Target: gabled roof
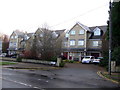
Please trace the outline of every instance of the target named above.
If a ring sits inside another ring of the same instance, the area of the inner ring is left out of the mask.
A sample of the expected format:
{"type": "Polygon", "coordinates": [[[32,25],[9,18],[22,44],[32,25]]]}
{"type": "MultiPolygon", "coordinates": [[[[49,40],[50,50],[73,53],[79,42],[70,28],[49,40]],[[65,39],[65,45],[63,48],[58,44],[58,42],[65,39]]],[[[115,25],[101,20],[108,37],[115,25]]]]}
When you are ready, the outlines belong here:
{"type": "Polygon", "coordinates": [[[89,29],[90,28],[86,26],[79,22],[76,23],[81,26],[81,27],[87,31],[92,31],[89,29]]]}
{"type": "Polygon", "coordinates": [[[27,33],[27,36],[31,37],[34,33],[27,33]]]}
{"type": "Polygon", "coordinates": [[[65,30],[65,29],[61,30],[55,30],[56,34],[60,34],[59,35],[63,33],[65,30]]]}
{"type": "Polygon", "coordinates": [[[91,30],[91,34],[90,39],[101,39],[103,35],[104,35],[107,30],[107,25],[102,25],[104,26],[99,26],[89,27],[91,30]],[[95,28],[99,28],[101,31],[101,35],[99,36],[94,36],[94,30],[95,28]]]}
{"type": "Polygon", "coordinates": [[[37,31],[42,31],[43,33],[42,29],[43,31],[43,28],[38,28],[35,33],[39,32],[37,31]]]}
{"type": "Polygon", "coordinates": [[[97,26],[89,27],[92,32],[93,32],[93,30],[97,27],[103,31],[105,33],[107,30],[107,25],[102,25],[104,26],[97,26]]]}
{"type": "MultiPolygon", "coordinates": [[[[78,25],[83,28],[83,29],[87,31],[91,31],[89,28],[90,28],[84,25],[82,23],[78,22],[68,32],[70,32],[76,25],[78,25]]],[[[67,32],[67,31],[66,31],[67,32]]]]}
{"type": "Polygon", "coordinates": [[[17,30],[13,31],[13,33],[11,35],[14,33],[19,37],[22,37],[23,38],[25,34],[24,32],[17,30]]]}
{"type": "Polygon", "coordinates": [[[13,32],[15,32],[18,36],[20,35],[24,35],[24,32],[17,30],[13,32]]]}

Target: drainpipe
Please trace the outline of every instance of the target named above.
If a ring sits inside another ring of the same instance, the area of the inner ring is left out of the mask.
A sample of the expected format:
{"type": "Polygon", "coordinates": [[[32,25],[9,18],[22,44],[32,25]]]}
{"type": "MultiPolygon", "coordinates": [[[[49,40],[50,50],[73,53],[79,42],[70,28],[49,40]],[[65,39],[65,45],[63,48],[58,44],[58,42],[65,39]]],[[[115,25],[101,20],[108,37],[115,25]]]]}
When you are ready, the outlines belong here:
{"type": "Polygon", "coordinates": [[[87,34],[86,36],[87,32],[86,30],[85,32],[85,47],[84,52],[84,56],[86,56],[87,46],[87,34]]]}

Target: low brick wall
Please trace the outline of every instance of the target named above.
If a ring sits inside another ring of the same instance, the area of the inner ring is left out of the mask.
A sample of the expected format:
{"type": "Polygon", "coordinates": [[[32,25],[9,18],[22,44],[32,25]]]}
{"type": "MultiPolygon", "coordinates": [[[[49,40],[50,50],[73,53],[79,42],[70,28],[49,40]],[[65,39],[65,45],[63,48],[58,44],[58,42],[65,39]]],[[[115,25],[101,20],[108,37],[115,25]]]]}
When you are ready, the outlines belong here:
{"type": "Polygon", "coordinates": [[[111,72],[120,72],[120,66],[116,66],[116,62],[115,61],[111,61],[111,72]]]}
{"type": "MultiPolygon", "coordinates": [[[[50,65],[53,64],[52,61],[44,61],[31,59],[22,59],[22,62],[35,63],[46,64],[50,65]]],[[[12,58],[2,57],[2,60],[12,61],[16,61],[16,58],[12,58]]],[[[55,63],[56,65],[56,62],[55,63]]]]}
{"type": "Polygon", "coordinates": [[[2,60],[12,61],[16,61],[16,58],[14,58],[2,57],[2,60]]]}
{"type": "Polygon", "coordinates": [[[116,66],[116,72],[120,72],[120,66],[116,66]]]}
{"type": "Polygon", "coordinates": [[[39,60],[27,59],[22,59],[22,62],[26,62],[35,63],[47,64],[51,64],[51,61],[43,61],[39,60]]]}

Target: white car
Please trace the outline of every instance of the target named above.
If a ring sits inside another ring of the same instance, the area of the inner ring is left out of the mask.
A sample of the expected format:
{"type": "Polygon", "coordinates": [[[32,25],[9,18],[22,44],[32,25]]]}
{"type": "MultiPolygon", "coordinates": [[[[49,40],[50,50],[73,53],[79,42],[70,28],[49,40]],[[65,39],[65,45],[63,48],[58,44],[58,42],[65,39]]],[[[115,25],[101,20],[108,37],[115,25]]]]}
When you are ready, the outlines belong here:
{"type": "Polygon", "coordinates": [[[0,53],[0,57],[5,57],[6,55],[6,53],[2,53],[1,55],[0,53]]]}
{"type": "Polygon", "coordinates": [[[93,63],[100,63],[100,59],[95,59],[94,58],[93,63]]]}
{"type": "Polygon", "coordinates": [[[86,56],[82,59],[82,63],[93,63],[93,61],[95,57],[93,56],[86,56]]]}
{"type": "Polygon", "coordinates": [[[94,62],[92,63],[100,63],[100,60],[104,58],[102,57],[98,57],[92,61],[94,62]]]}

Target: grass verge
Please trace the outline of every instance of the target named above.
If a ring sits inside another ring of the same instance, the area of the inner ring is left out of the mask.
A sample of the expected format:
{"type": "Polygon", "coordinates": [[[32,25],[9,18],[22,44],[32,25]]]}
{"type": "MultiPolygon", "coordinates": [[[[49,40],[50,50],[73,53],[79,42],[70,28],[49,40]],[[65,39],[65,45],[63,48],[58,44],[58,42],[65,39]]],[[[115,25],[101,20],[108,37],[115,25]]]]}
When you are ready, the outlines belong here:
{"type": "Polygon", "coordinates": [[[0,62],[0,65],[6,65],[17,64],[15,62],[0,62]]]}
{"type": "Polygon", "coordinates": [[[110,76],[108,73],[104,72],[103,71],[102,75],[107,78],[117,82],[120,84],[120,73],[112,73],[110,76]]]}

